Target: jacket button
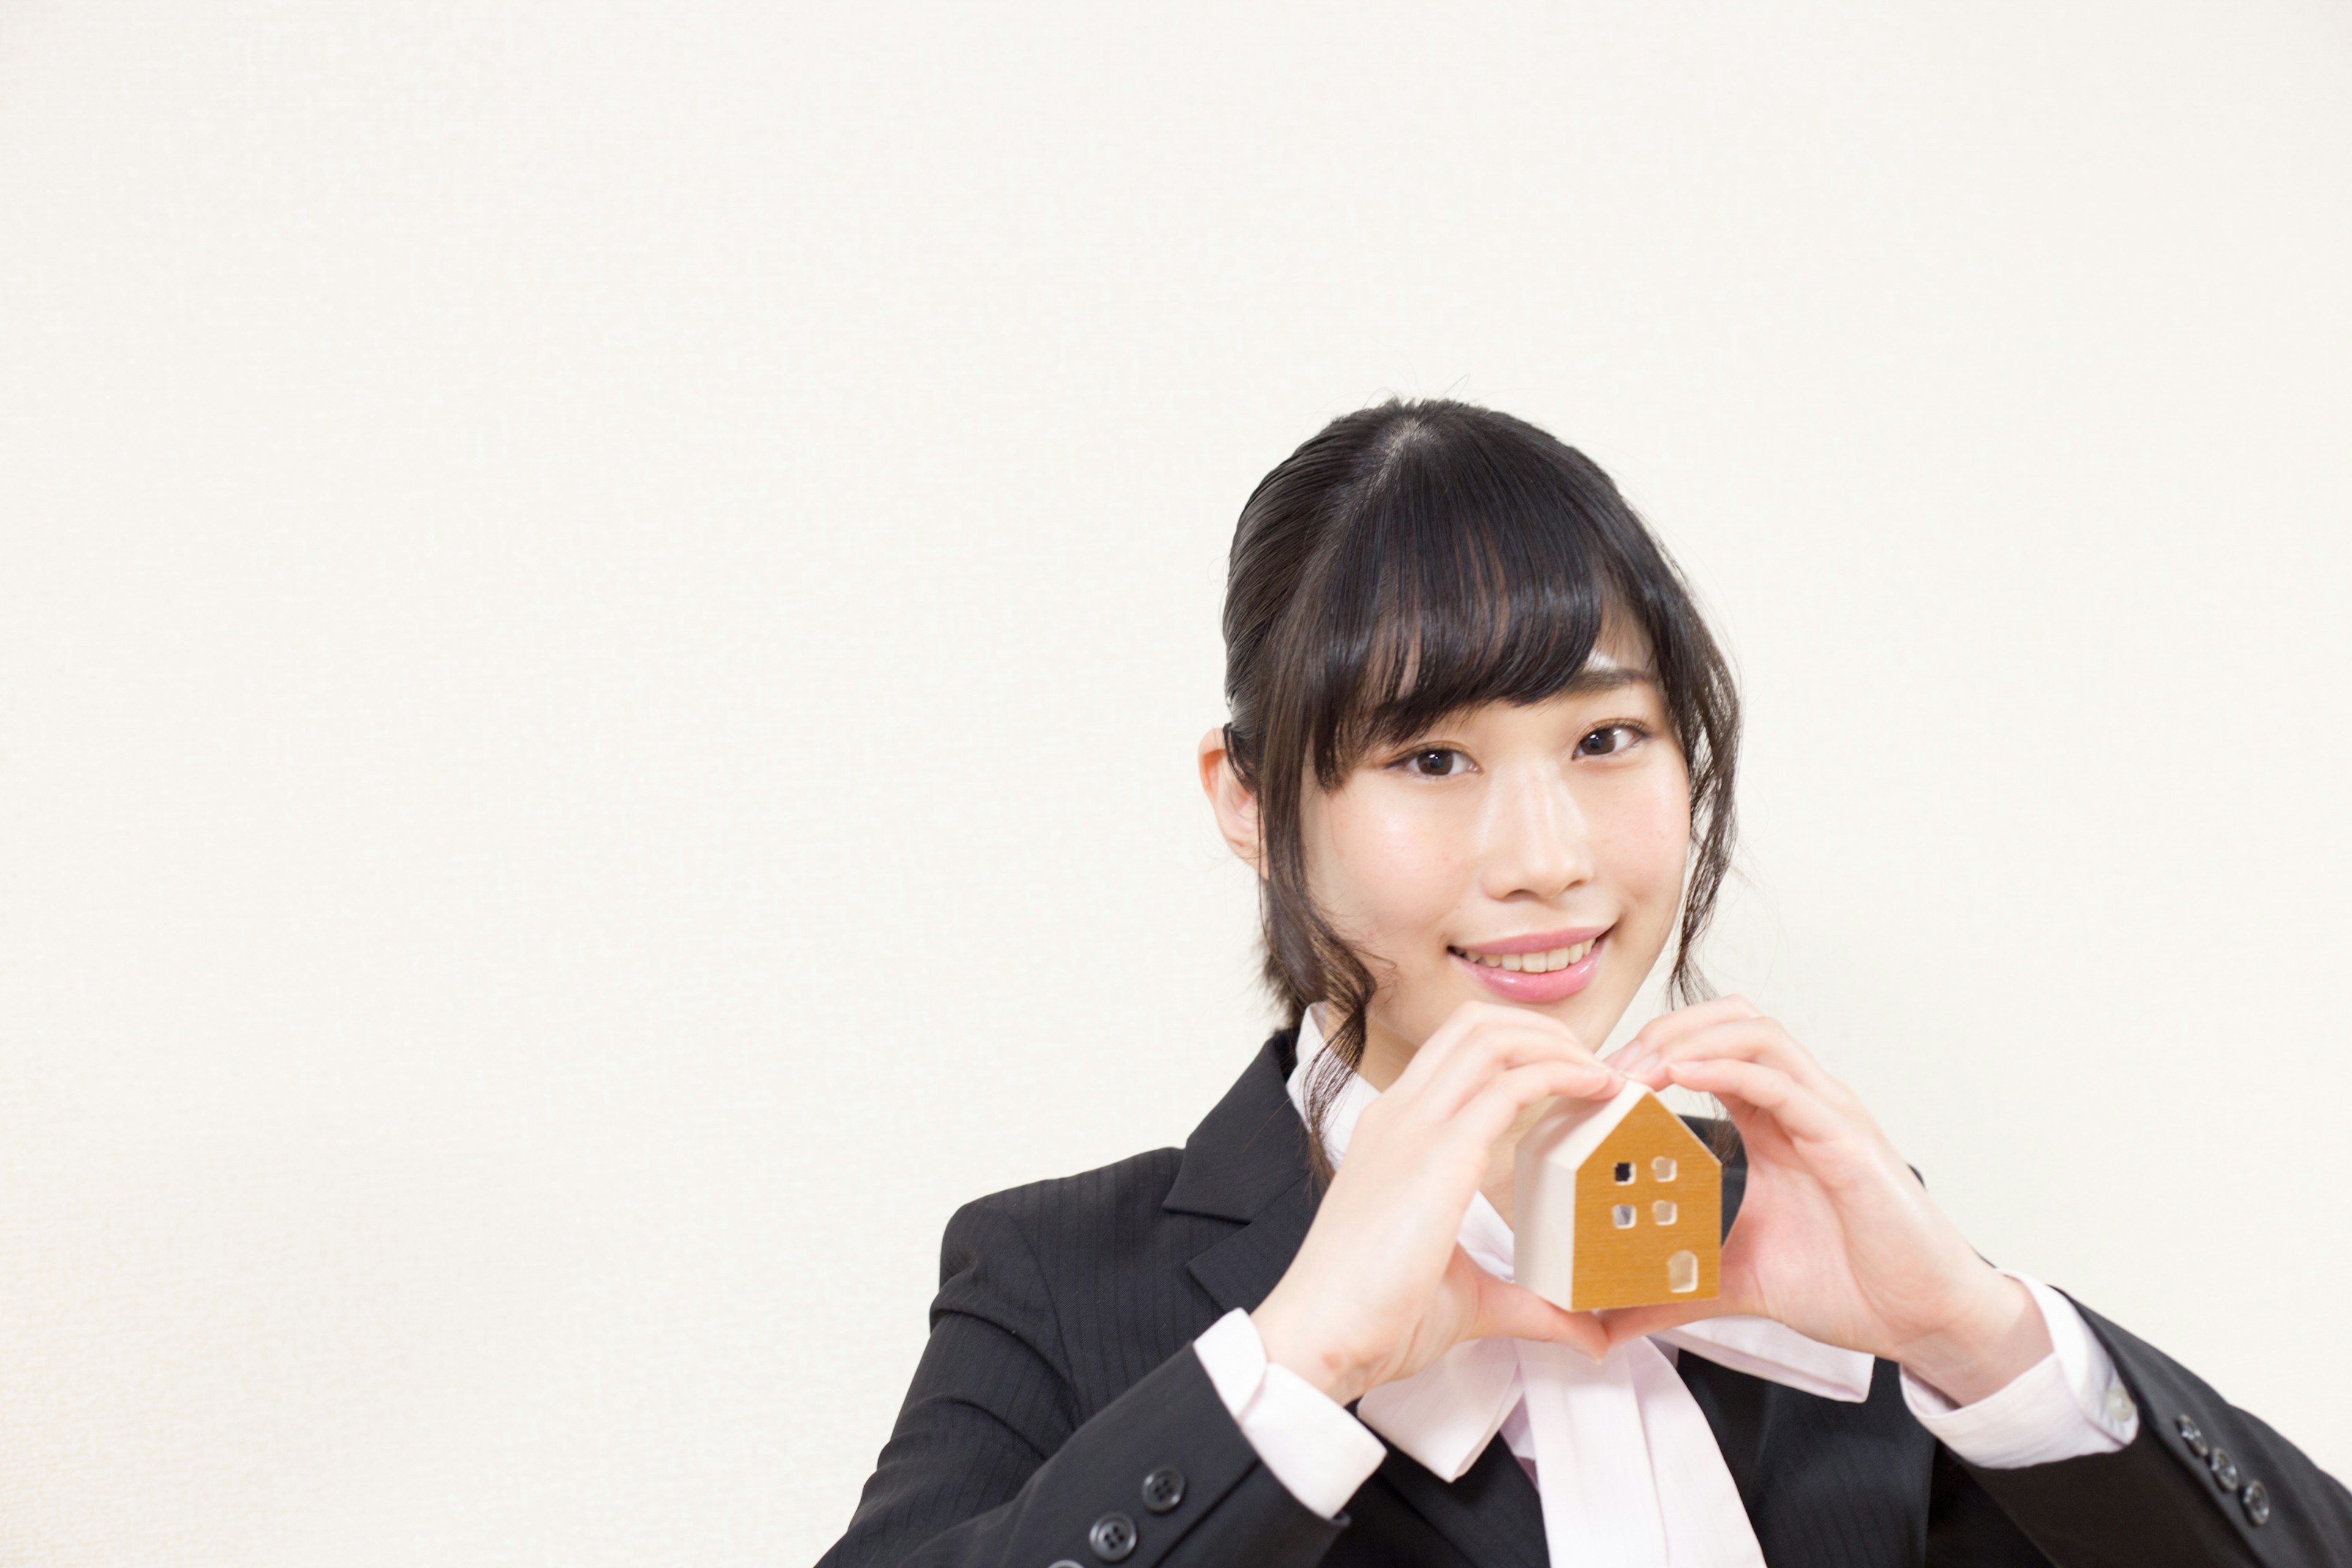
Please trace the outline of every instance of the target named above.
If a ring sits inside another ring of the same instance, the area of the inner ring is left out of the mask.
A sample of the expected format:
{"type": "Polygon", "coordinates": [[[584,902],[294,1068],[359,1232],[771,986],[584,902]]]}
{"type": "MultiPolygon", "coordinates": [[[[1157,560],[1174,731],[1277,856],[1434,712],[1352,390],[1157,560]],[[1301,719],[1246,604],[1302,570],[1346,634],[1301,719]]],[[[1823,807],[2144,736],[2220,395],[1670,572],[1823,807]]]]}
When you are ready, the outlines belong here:
{"type": "Polygon", "coordinates": [[[1147,1476],[1142,1484],[1142,1495],[1146,1509],[1154,1513],[1164,1513],[1175,1508],[1181,1502],[1185,1489],[1185,1479],[1181,1471],[1173,1467],[1160,1467],[1147,1476]]]}
{"type": "Polygon", "coordinates": [[[2181,1439],[2190,1451],[2201,1458],[2207,1456],[2210,1447],[2197,1423],[2188,1414],[2176,1416],[2176,1428],[2181,1439]]]}
{"type": "Polygon", "coordinates": [[[2249,1481],[2244,1488],[2241,1499],[2243,1509],[2250,1524],[2259,1527],[2266,1522],[2271,1516],[2272,1509],[2266,1489],[2259,1481],[2249,1481]]]}
{"type": "Polygon", "coordinates": [[[1070,1559],[1061,1559],[1049,1565],[1048,1568],[1081,1568],[1080,1564],[1070,1559]]]}
{"type": "Polygon", "coordinates": [[[2240,1479],[2238,1468],[2224,1448],[2214,1447],[2209,1455],[2207,1460],[2216,1484],[2225,1490],[2233,1491],[2237,1489],[2240,1479]]]}
{"type": "Polygon", "coordinates": [[[1095,1522],[1089,1533],[1089,1545],[1097,1556],[1104,1562],[1118,1563],[1133,1553],[1139,1540],[1135,1522],[1127,1515],[1115,1511],[1105,1514],[1095,1522]]]}

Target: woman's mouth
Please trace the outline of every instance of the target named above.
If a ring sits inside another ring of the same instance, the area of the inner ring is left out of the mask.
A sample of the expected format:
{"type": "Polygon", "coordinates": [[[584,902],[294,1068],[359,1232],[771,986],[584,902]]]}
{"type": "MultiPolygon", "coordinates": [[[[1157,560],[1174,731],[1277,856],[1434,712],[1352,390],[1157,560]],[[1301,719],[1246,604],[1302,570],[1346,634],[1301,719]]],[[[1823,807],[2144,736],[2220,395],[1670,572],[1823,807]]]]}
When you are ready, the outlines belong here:
{"type": "Polygon", "coordinates": [[[1485,948],[1448,947],[1449,955],[1466,968],[1486,988],[1507,1001],[1538,1004],[1560,1000],[1583,988],[1596,972],[1607,931],[1595,932],[1558,932],[1500,940],[1485,948]]]}
{"type": "Polygon", "coordinates": [[[1481,966],[1500,968],[1507,971],[1538,973],[1564,968],[1585,956],[1599,939],[1595,938],[1582,942],[1545,952],[1501,954],[1472,952],[1458,949],[1449,950],[1481,966]]]}

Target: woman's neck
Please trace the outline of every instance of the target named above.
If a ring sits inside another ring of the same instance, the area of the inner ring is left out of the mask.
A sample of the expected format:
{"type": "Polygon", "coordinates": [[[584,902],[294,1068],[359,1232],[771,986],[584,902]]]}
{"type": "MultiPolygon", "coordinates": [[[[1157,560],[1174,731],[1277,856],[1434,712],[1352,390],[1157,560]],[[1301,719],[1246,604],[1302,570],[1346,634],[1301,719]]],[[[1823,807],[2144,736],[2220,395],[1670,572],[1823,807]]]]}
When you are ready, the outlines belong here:
{"type": "MultiPolygon", "coordinates": [[[[1357,1071],[1382,1093],[1391,1087],[1412,1061],[1419,1047],[1368,1015],[1363,1051],[1357,1071]]],[[[1333,1021],[1324,1004],[1318,1004],[1318,1026],[1325,1028],[1325,1038],[1330,1038],[1328,1026],[1333,1021]]]]}

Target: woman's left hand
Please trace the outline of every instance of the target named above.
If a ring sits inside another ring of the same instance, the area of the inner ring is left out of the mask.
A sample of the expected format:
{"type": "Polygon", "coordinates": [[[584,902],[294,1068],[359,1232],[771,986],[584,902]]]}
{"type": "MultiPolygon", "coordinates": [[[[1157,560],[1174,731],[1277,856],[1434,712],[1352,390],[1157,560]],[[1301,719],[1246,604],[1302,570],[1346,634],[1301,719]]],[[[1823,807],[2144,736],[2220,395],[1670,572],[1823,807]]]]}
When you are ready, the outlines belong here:
{"type": "Polygon", "coordinates": [[[1740,1313],[1770,1317],[1809,1337],[1896,1362],[1958,1405],[1992,1394],[2050,1352],[2051,1340],[2031,1292],[1977,1257],[1848,1088],[1826,1073],[1781,1026],[1737,995],[1667,1013],[1645,1025],[1608,1064],[1656,1089],[1671,1083],[1718,1098],[1744,1140],[1748,1168],[1743,1201],[1721,1254],[1721,1295],[1714,1301],[1603,1311],[1612,1343],[1709,1316],[1740,1313]]]}

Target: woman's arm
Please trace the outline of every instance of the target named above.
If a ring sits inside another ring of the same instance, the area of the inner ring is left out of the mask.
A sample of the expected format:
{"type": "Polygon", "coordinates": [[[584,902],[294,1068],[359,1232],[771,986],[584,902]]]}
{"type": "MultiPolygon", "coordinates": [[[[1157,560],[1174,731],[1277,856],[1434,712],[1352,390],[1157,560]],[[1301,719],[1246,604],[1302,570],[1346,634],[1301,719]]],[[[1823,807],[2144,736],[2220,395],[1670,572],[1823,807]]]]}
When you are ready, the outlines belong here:
{"type": "Polygon", "coordinates": [[[1296,1258],[1253,1316],[1267,1356],[1337,1403],[1351,1404],[1374,1386],[1414,1374],[1467,1339],[1496,1336],[1567,1342],[1598,1358],[1607,1348],[1605,1330],[1592,1314],[1570,1311],[1479,1267],[1459,1245],[1460,1226],[1500,1143],[1528,1107],[1553,1097],[1608,1100],[1623,1088],[1623,1075],[1598,1061],[1565,1026],[1544,1015],[1497,1005],[1467,1002],[1430,1036],[1398,1079],[1366,1109],[1296,1258]]]}
{"type": "Polygon", "coordinates": [[[2013,1468],[1991,1468],[1948,1457],[1949,1484],[1931,1526],[1929,1564],[1958,1567],[1990,1561],[1984,1548],[2013,1526],[2061,1568],[2118,1568],[2176,1562],[2269,1568],[2340,1568],[2352,1563],[2352,1493],[2258,1418],[2233,1406],[2188,1369],[2077,1302],[2075,1310],[2106,1351],[2138,1409],[2138,1429],[2122,1450],[2013,1468]],[[1970,1493],[1996,1505],[2001,1519],[1989,1519],[1970,1493]]]}
{"type": "MultiPolygon", "coordinates": [[[[1020,1225],[990,1199],[962,1208],[949,1225],[931,1336],[898,1423],[846,1534],[822,1568],[898,1568],[898,1564],[1059,1563],[1282,1568],[1316,1563],[1345,1523],[1305,1506],[1265,1465],[1191,1345],[1080,1424],[1052,1296],[1020,1225]],[[1145,1479],[1165,1468],[1183,1477],[1181,1501],[1156,1513],[1143,1497],[1145,1479]],[[1097,1551],[1092,1535],[1108,1521],[1115,1551],[1097,1551]],[[1131,1530],[1132,1555],[1115,1550],[1131,1530]]],[[[1255,1313],[1253,1352],[1334,1405],[1426,1364],[1466,1337],[1500,1333],[1601,1347],[1601,1325],[1486,1273],[1458,1246],[1458,1229],[1496,1145],[1523,1109],[1556,1095],[1611,1096],[1623,1082],[1555,1021],[1517,1009],[1472,1003],[1460,1009],[1359,1123],[1355,1141],[1287,1271],[1255,1313]]]]}
{"type": "MultiPolygon", "coordinates": [[[[1874,1353],[1962,1405],[2000,1394],[2053,1349],[2043,1319],[2022,1283],[1997,1272],[1966,1245],[1847,1087],[1827,1074],[1780,1026],[1741,998],[1726,996],[1646,1024],[1612,1064],[1655,1087],[1670,1081],[1719,1096],[1739,1129],[1748,1164],[1744,1196],[1723,1254],[1721,1297],[1710,1304],[1603,1313],[1612,1342],[1716,1313],[1751,1312],[1774,1318],[1813,1338],[1874,1353]]],[[[2352,1497],[2290,1444],[2164,1355],[2090,1312],[2082,1311],[2139,1411],[2138,1431],[2124,1449],[2003,1469],[1962,1459],[1948,1450],[1936,1500],[1935,1562],[1954,1564],[2016,1562],[2020,1532],[2058,1568],[2105,1568],[2169,1562],[2352,1568],[2352,1497]]]]}
{"type": "Polygon", "coordinates": [[[931,1333],[897,1423],[846,1531],[819,1568],[915,1568],[1120,1561],[1126,1568],[1223,1568],[1236,1563],[1304,1568],[1319,1561],[1346,1521],[1327,1520],[1300,1504],[1258,1459],[1189,1345],[1081,1424],[1076,1421],[1052,1305],[1029,1246],[1012,1218],[982,1200],[961,1208],[947,1227],[931,1333]]]}

